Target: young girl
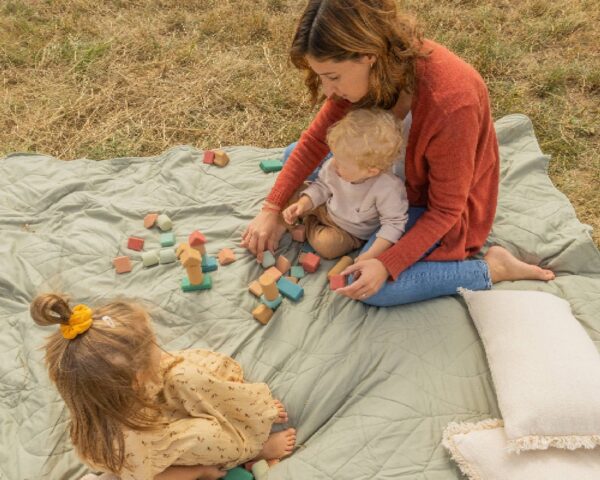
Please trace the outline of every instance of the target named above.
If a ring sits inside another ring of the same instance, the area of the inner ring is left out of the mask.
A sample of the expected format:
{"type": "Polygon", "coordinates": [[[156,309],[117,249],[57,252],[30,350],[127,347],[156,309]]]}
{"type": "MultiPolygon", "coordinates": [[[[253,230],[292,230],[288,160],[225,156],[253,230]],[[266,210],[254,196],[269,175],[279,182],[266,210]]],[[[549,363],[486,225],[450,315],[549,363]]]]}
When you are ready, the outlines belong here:
{"type": "Polygon", "coordinates": [[[358,257],[357,261],[375,258],[396,243],[403,234],[408,217],[408,202],[405,188],[401,179],[393,174],[391,169],[399,154],[402,143],[400,125],[391,113],[378,109],[359,109],[351,112],[328,131],[327,140],[334,157],[325,162],[319,172],[317,180],[302,191],[300,199],[283,211],[283,219],[291,225],[299,217],[303,217],[307,240],[320,256],[330,259],[338,257],[360,247],[376,232],[376,238],[370,247],[358,257]]]}
{"type": "Polygon", "coordinates": [[[95,470],[117,474],[124,480],[157,479],[216,479],[225,475],[225,470],[252,459],[276,459],[290,454],[295,444],[295,430],[291,428],[277,433],[270,434],[272,424],[287,422],[287,414],[281,403],[273,399],[267,385],[244,383],[242,368],[234,360],[218,353],[199,349],[168,353],[162,351],[157,345],[148,314],[139,304],[118,301],[93,310],[85,305],[78,305],[71,309],[66,298],[58,294],[44,294],[35,298],[31,305],[31,316],[39,326],[58,325],[59,329],[47,339],[45,359],[50,377],[67,405],[71,418],[70,435],[78,455],[95,470]]]}

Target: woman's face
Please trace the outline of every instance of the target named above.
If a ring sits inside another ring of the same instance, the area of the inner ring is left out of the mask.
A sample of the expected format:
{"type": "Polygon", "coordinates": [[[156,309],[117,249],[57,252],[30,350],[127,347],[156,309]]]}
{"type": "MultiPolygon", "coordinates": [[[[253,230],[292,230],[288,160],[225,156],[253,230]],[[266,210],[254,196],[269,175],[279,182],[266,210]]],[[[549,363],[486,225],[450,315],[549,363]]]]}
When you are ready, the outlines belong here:
{"type": "Polygon", "coordinates": [[[354,60],[337,61],[331,60],[320,61],[307,54],[306,59],[311,69],[319,76],[322,83],[323,91],[328,98],[334,95],[345,99],[353,103],[357,102],[367,95],[369,86],[369,72],[375,60],[375,56],[366,55],[354,60]]]}

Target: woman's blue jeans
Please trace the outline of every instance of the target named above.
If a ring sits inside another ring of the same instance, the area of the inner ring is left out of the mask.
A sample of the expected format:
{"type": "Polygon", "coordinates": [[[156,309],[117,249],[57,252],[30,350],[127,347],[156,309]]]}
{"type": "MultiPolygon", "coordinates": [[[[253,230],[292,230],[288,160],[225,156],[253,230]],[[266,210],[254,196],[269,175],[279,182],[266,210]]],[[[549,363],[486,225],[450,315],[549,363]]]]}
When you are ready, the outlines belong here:
{"type": "MultiPolygon", "coordinates": [[[[464,260],[462,261],[418,261],[401,273],[396,280],[385,283],[379,291],[362,302],[374,306],[383,307],[411,303],[457,293],[458,288],[464,288],[472,290],[483,290],[490,289],[492,285],[488,265],[484,260],[464,260]]],[[[410,207],[406,231],[411,228],[426,209],[421,207],[410,207]]],[[[283,163],[286,161],[297,142],[287,146],[284,152],[283,163]]],[[[369,240],[362,249],[361,253],[365,252],[375,240],[377,234],[373,234],[369,240]]],[[[309,176],[309,180],[314,180],[318,174],[320,166],[309,176]]],[[[438,244],[434,244],[425,255],[437,248],[438,244]]],[[[332,155],[328,154],[323,161],[332,155]]]]}

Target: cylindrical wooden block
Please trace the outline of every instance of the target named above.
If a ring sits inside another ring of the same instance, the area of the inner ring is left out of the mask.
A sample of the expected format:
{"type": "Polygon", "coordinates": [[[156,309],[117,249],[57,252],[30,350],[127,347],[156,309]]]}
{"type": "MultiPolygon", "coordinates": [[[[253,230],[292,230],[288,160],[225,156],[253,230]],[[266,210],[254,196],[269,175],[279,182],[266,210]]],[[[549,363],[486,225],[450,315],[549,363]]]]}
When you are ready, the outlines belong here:
{"type": "Polygon", "coordinates": [[[187,273],[189,281],[191,285],[197,285],[202,283],[203,281],[203,274],[200,265],[196,265],[196,266],[186,268],[187,273]]]}
{"type": "Polygon", "coordinates": [[[276,300],[279,295],[279,292],[274,279],[271,275],[267,274],[263,274],[259,279],[259,283],[262,289],[264,295],[267,300],[272,301],[276,300]]]}
{"type": "Polygon", "coordinates": [[[353,259],[351,257],[347,256],[343,256],[337,263],[328,273],[328,278],[334,275],[338,275],[339,274],[348,267],[354,263],[353,259]]]}

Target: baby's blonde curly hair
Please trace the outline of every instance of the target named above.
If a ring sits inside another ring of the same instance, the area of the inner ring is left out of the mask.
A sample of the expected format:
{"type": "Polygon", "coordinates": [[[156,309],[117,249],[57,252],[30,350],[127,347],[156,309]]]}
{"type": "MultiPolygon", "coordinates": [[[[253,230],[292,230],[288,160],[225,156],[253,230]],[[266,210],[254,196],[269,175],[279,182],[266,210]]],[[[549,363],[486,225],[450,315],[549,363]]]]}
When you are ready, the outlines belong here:
{"type": "Polygon", "coordinates": [[[381,109],[357,109],[351,111],[342,119],[333,125],[328,131],[327,140],[329,147],[338,160],[352,159],[361,168],[375,168],[385,171],[389,170],[399,155],[403,142],[401,124],[393,114],[381,109]]]}

